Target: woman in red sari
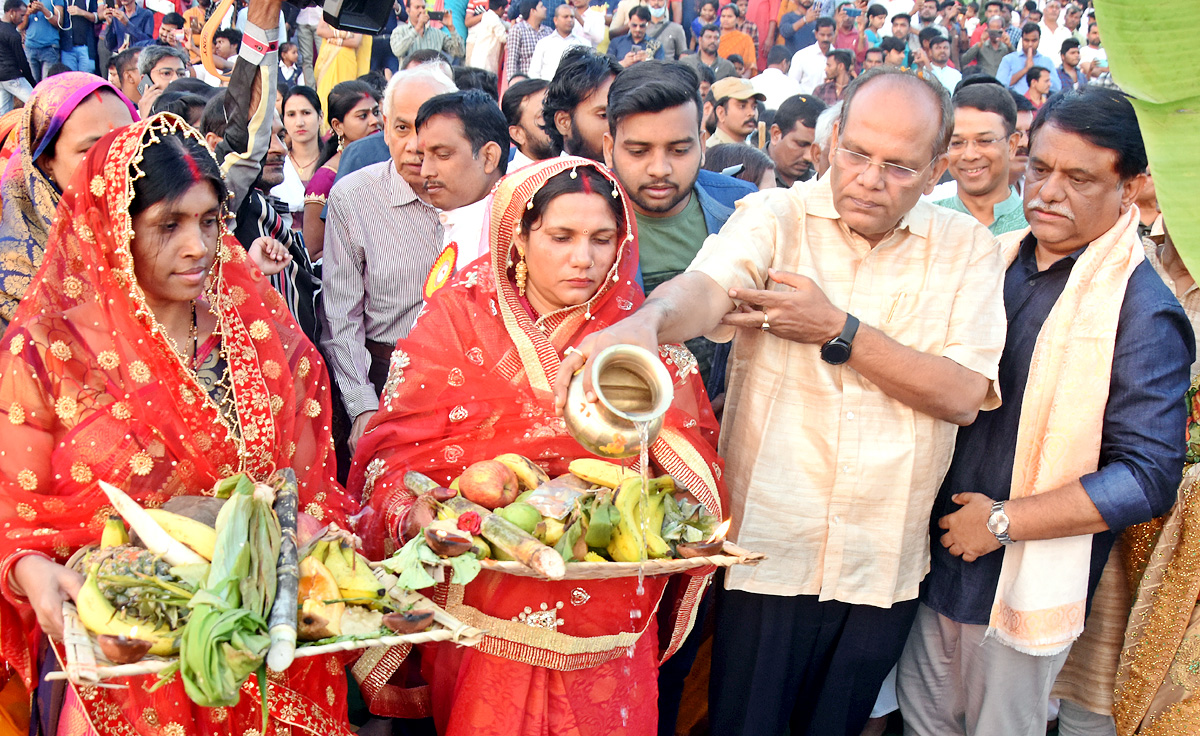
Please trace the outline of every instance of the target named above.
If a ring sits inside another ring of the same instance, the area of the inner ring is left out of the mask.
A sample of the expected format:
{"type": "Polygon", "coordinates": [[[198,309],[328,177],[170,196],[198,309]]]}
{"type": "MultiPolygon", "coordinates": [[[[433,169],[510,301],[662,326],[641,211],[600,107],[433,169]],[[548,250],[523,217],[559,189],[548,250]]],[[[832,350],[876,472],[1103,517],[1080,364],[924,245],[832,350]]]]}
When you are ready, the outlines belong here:
{"type": "MultiPolygon", "coordinates": [[[[633,278],[638,260],[634,217],[629,202],[611,174],[589,159],[559,158],[532,165],[503,179],[496,189],[487,229],[491,249],[430,298],[412,333],[396,347],[379,409],[358,447],[349,485],[369,508],[358,529],[376,558],[396,550],[398,527],[415,500],[401,482],[406,470],[417,470],[446,485],[471,463],[514,451],[535,460],[553,476],[565,473],[570,460],[588,455],[555,415],[551,388],[564,353],[590,333],[618,321],[643,300],[633,278]]],[[[680,578],[667,595],[667,578],[545,582],[485,571],[468,586],[445,586],[434,593],[453,615],[489,633],[476,649],[430,646],[419,652],[436,724],[442,734],[557,734],[587,736],[657,733],[657,664],[674,652],[692,625],[707,575],[680,578]]],[[[721,465],[715,454],[716,425],[690,352],[672,345],[661,355],[675,382],[675,400],[650,451],[654,473],[668,472],[714,514],[721,514],[721,465]]],[[[355,669],[371,709],[381,715],[413,715],[411,695],[387,684],[406,652],[394,650],[374,661],[365,657],[355,669]]]]}
{"type": "MultiPolygon", "coordinates": [[[[0,459],[0,639],[3,656],[31,688],[37,686],[41,635],[62,633],[61,603],[78,592],[81,576],[61,564],[80,546],[98,541],[104,521],[112,511],[96,483],[102,479],[120,487],[145,506],[158,507],[173,496],[210,494],[216,480],[239,471],[261,480],[283,467],[295,468],[302,508],[319,518],[344,522],[347,502],[332,476],[327,373],[316,351],[293,322],[287,307],[224,227],[224,186],[217,166],[198,134],[177,117],[163,114],[104,136],[92,149],[64,193],[42,266],[0,348],[0,399],[5,451],[0,459]]],[[[190,703],[178,678],[151,694],[152,676],[114,681],[126,688],[70,687],[59,705],[42,687],[37,701],[59,719],[51,734],[246,734],[262,727],[257,684],[251,677],[237,707],[203,708],[190,703]]],[[[269,678],[268,701],[275,732],[347,734],[343,662],[333,658],[311,658],[269,678]]]]}

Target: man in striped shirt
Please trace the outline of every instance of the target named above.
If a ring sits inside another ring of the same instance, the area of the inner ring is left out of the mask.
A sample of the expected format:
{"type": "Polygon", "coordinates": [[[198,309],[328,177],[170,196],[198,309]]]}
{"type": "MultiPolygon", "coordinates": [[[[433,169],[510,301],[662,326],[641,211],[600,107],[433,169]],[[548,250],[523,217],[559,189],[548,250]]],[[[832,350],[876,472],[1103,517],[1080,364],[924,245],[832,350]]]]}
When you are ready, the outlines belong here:
{"type": "Polygon", "coordinates": [[[553,31],[542,25],[546,15],[546,8],[541,0],[522,0],[520,7],[520,16],[513,24],[509,31],[506,46],[505,81],[507,85],[515,74],[528,74],[529,66],[537,43],[553,31]]]}
{"type": "Polygon", "coordinates": [[[322,343],[331,372],[352,425],[348,441],[351,453],[376,410],[396,341],[408,335],[422,305],[425,280],[443,246],[443,228],[436,208],[428,202],[421,170],[421,156],[417,146],[416,117],[422,103],[439,94],[457,91],[454,83],[432,64],[394,74],[384,94],[384,134],[391,158],[356,171],[336,183],[329,196],[323,264],[324,332],[322,343]]]}

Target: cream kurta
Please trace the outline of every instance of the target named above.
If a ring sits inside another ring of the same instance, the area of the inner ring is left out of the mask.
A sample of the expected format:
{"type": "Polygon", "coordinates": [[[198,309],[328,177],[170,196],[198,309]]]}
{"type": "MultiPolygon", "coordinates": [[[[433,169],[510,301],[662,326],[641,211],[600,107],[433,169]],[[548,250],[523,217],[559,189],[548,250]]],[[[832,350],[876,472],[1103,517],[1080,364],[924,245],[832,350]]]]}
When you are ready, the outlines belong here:
{"type": "MultiPolygon", "coordinates": [[[[728,588],[773,595],[817,595],[822,599],[883,607],[915,597],[929,566],[929,522],[932,504],[952,457],[957,426],[918,412],[891,398],[848,366],[832,366],[819,359],[819,346],[798,344],[757,330],[740,330],[732,352],[721,444],[737,543],[769,557],[755,568],[730,568],[726,579],[728,588]]],[[[1003,297],[1004,262],[992,235],[973,218],[921,201],[903,218],[894,232],[874,248],[840,221],[828,177],[785,189],[773,189],[745,197],[720,233],[709,237],[689,269],[704,272],[726,288],[765,288],[768,267],[811,277],[834,304],[910,348],[949,358],[993,382],[983,409],[999,406],[994,383],[1007,329],[1003,297]]],[[[709,338],[728,341],[735,328],[719,327],[709,338]]]]}

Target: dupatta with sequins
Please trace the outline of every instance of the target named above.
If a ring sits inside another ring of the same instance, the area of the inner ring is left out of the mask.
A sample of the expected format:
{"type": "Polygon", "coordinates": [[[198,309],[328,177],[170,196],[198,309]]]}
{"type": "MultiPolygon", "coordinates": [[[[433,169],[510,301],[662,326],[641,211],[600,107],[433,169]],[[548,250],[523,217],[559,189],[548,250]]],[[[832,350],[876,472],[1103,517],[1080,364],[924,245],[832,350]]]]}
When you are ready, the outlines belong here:
{"type": "MultiPolygon", "coordinates": [[[[63,563],[81,545],[97,542],[111,509],[96,483],[100,478],[122,488],[143,505],[155,508],[173,496],[209,494],[216,480],[240,470],[259,480],[284,467],[293,467],[298,477],[301,508],[322,519],[344,522],[348,504],[334,477],[327,372],[316,350],[297,327],[282,300],[224,228],[206,297],[217,315],[223,351],[231,372],[239,433],[226,429],[216,404],[173,348],[156,320],[134,275],[131,247],[134,231],[129,209],[143,151],[168,134],[202,140],[182,119],[163,113],[105,136],[88,154],[62,198],[42,266],[0,346],[0,416],[4,450],[0,458],[0,626],[3,658],[32,686],[40,633],[29,605],[7,586],[13,564],[23,553],[45,554],[63,563]]],[[[262,725],[254,677],[237,707],[202,708],[191,705],[178,679],[151,694],[154,677],[116,680],[128,689],[78,688],[76,693],[99,734],[160,733],[190,734],[243,733],[262,725]]],[[[272,719],[324,736],[346,733],[345,677],[340,659],[305,658],[268,683],[272,719]]]]}
{"type": "MultiPolygon", "coordinates": [[[[644,299],[633,279],[637,261],[636,223],[629,201],[609,171],[587,159],[565,157],[537,163],[503,178],[496,189],[486,229],[490,249],[429,299],[411,334],[396,345],[379,410],[358,445],[349,485],[352,494],[361,492],[365,513],[357,529],[376,558],[396,549],[396,527],[415,499],[401,481],[406,470],[417,470],[446,485],[469,464],[513,451],[542,464],[552,477],[566,472],[570,460],[588,456],[555,415],[551,390],[565,349],[630,314],[644,299]],[[611,272],[590,301],[546,315],[533,314],[514,287],[515,229],[532,198],[550,177],[576,168],[593,167],[605,176],[623,205],[627,225],[611,272]]],[[[432,694],[432,711],[441,734],[575,734],[654,733],[656,720],[656,673],[658,660],[673,653],[690,629],[707,576],[681,577],[667,593],[665,578],[648,578],[641,593],[636,579],[545,582],[486,572],[469,585],[440,588],[434,595],[452,614],[489,633],[477,648],[429,647],[422,649],[422,671],[432,694]]],[[[715,447],[717,427],[691,354],[679,346],[663,346],[660,354],[675,383],[675,400],[650,451],[654,473],[667,472],[715,514],[721,514],[724,487],[715,447]]],[[[395,649],[363,656],[355,670],[372,710],[381,715],[412,715],[420,697],[389,684],[406,651],[395,649]]]]}

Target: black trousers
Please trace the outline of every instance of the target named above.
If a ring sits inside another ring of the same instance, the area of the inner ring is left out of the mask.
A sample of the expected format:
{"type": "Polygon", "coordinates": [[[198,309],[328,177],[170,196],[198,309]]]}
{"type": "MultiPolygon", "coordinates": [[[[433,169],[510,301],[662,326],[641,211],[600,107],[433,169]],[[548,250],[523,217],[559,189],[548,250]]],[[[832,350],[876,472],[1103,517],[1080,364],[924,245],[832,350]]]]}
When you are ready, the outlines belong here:
{"type": "Polygon", "coordinates": [[[898,603],[888,609],[831,601],[819,602],[816,596],[774,596],[719,589],[709,702],[712,735],[777,736],[790,732],[792,736],[859,736],[868,719],[883,681],[900,656],[918,608],[917,600],[898,603]]]}

